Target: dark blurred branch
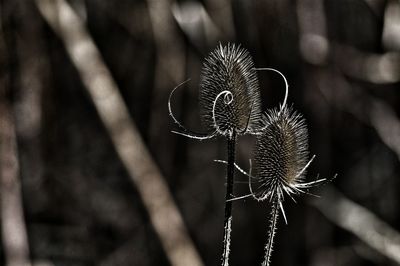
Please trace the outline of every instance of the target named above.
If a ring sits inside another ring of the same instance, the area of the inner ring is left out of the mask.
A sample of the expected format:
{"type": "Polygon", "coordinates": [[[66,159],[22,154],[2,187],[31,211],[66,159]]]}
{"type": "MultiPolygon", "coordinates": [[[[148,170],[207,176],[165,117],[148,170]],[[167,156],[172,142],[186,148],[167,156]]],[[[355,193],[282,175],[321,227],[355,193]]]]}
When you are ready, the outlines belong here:
{"type": "Polygon", "coordinates": [[[0,186],[1,204],[1,221],[4,250],[7,266],[21,266],[30,265],[29,258],[29,251],[28,238],[24,218],[22,202],[21,186],[19,178],[19,168],[14,124],[12,116],[12,112],[9,104],[5,99],[4,94],[0,102],[0,171],[1,182],[0,186]]]}
{"type": "Polygon", "coordinates": [[[210,16],[222,33],[222,36],[224,36],[224,39],[230,40],[235,38],[235,31],[232,8],[232,2],[228,0],[206,0],[206,9],[210,15],[210,16]]]}
{"type": "Polygon", "coordinates": [[[370,211],[347,198],[338,191],[332,188],[330,188],[325,190],[324,196],[317,200],[313,201],[313,205],[319,210],[332,222],[338,226],[352,233],[368,245],[383,255],[400,264],[400,234],[370,211]]]}
{"type": "Polygon", "coordinates": [[[386,49],[391,50],[400,51],[400,2],[396,0],[389,0],[386,6],[384,17],[384,21],[382,39],[383,44],[386,49]]]}
{"type": "Polygon", "coordinates": [[[180,38],[177,33],[172,14],[172,4],[174,1],[167,1],[147,0],[152,27],[156,46],[158,55],[158,60],[156,68],[156,87],[160,88],[166,87],[166,84],[179,84],[184,79],[185,59],[185,50],[180,38]]]}
{"type": "Polygon", "coordinates": [[[13,92],[15,124],[15,128],[18,140],[21,175],[23,178],[22,187],[25,195],[29,195],[29,200],[24,201],[25,207],[31,214],[37,212],[38,206],[42,206],[48,200],[47,193],[43,193],[44,175],[45,171],[44,167],[42,146],[43,142],[42,125],[43,122],[42,115],[43,100],[45,89],[49,87],[50,73],[49,57],[46,53],[45,39],[45,35],[42,27],[43,23],[35,8],[34,3],[23,0],[13,0],[18,6],[18,12],[15,12],[15,16],[18,22],[18,26],[16,33],[18,37],[15,45],[17,52],[19,86],[13,92]]]}
{"type": "Polygon", "coordinates": [[[383,16],[381,15],[385,5],[385,3],[388,1],[384,0],[365,0],[365,2],[369,7],[375,15],[376,16],[380,18],[383,16]]]}
{"type": "Polygon", "coordinates": [[[400,162],[400,121],[393,109],[389,105],[382,101],[374,98],[371,106],[370,117],[370,122],[371,126],[375,129],[382,141],[394,152],[395,152],[400,162]]]}
{"type": "Polygon", "coordinates": [[[138,190],[150,217],[152,223],[160,239],[164,249],[172,265],[202,265],[201,260],[188,234],[180,213],[159,170],[142,140],[134,123],[131,119],[127,109],[117,87],[101,57],[99,52],[81,21],[65,0],[37,0],[36,3],[42,15],[62,40],[71,59],[77,69],[88,92],[91,97],[101,119],[108,132],[116,150],[121,160],[138,190]]]}
{"type": "Polygon", "coordinates": [[[358,89],[355,85],[351,85],[340,73],[332,71],[328,71],[320,76],[319,88],[330,104],[341,110],[351,113],[358,119],[368,125],[374,128],[383,143],[395,153],[400,161],[400,122],[394,110],[387,103],[368,94],[363,89],[358,89]],[[365,106],[368,106],[368,112],[364,111],[365,106]],[[336,93],[332,94],[333,90],[336,93]]]}
{"type": "MultiPolygon", "coordinates": [[[[380,84],[392,83],[400,81],[400,54],[396,52],[390,52],[382,54],[373,54],[360,51],[353,47],[335,43],[330,43],[327,38],[326,19],[324,10],[323,1],[313,0],[297,1],[297,9],[300,40],[300,50],[303,57],[307,62],[318,65],[326,63],[330,53],[334,63],[338,64],[346,75],[370,82],[380,84]]],[[[396,1],[389,1],[385,13],[385,19],[383,37],[383,43],[387,47],[397,51],[400,49],[400,4],[396,1]]]]}
{"type": "Polygon", "coordinates": [[[177,3],[172,7],[172,12],[176,21],[189,40],[193,46],[198,48],[198,50],[203,51],[207,49],[220,40],[221,33],[210,17],[203,5],[199,2],[189,1],[190,2],[177,3]]]}
{"type": "Polygon", "coordinates": [[[156,48],[157,55],[155,68],[154,86],[151,99],[151,109],[149,125],[149,146],[161,148],[156,156],[159,163],[168,174],[170,172],[173,164],[173,157],[170,152],[174,150],[174,141],[165,142],[164,134],[160,134],[160,128],[166,128],[170,125],[169,122],[166,105],[169,93],[175,86],[183,81],[185,76],[186,62],[186,56],[187,52],[181,35],[178,34],[178,30],[172,14],[172,7],[175,0],[166,0],[162,1],[154,0],[147,0],[149,15],[156,48]]]}
{"type": "Polygon", "coordinates": [[[326,20],[324,10],[324,2],[317,0],[307,0],[303,1],[297,1],[297,10],[300,40],[299,42],[301,55],[307,62],[318,65],[326,63],[329,52],[329,42],[327,38],[326,20]]]}
{"type": "Polygon", "coordinates": [[[375,54],[363,52],[349,46],[340,45],[334,45],[333,52],[334,55],[333,60],[339,65],[341,69],[346,75],[369,82],[379,84],[385,84],[399,82],[400,80],[400,53],[396,52],[389,52],[382,54],[375,54]]]}
{"type": "Polygon", "coordinates": [[[11,93],[17,86],[17,62],[15,48],[15,20],[14,13],[16,9],[15,1],[1,1],[1,22],[0,51],[2,55],[0,59],[0,65],[7,66],[5,71],[1,73],[0,86],[0,189],[1,211],[1,222],[2,236],[6,265],[11,266],[26,266],[31,265],[29,258],[29,245],[24,216],[20,178],[17,143],[13,113],[13,109],[11,103],[11,93]]]}
{"type": "MultiPolygon", "coordinates": [[[[324,8],[323,1],[313,0],[297,1],[297,8],[300,42],[300,51],[303,57],[307,62],[318,65],[326,63],[330,52],[333,62],[338,64],[346,75],[370,82],[379,84],[394,83],[400,81],[400,54],[396,52],[390,52],[382,54],[373,54],[360,51],[353,47],[335,43],[330,43],[327,38],[326,19],[324,8]]],[[[400,3],[397,1],[388,1],[385,13],[383,35],[383,43],[385,47],[391,50],[400,51],[400,3]]],[[[366,1],[373,10],[377,13],[381,4],[376,1],[366,1]]]]}

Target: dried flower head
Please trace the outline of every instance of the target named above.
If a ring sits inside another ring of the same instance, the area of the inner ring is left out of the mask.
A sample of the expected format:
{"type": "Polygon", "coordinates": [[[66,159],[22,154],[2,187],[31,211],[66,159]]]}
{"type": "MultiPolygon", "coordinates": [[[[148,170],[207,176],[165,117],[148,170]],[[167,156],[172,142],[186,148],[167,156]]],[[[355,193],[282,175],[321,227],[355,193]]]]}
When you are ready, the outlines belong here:
{"type": "Polygon", "coordinates": [[[252,196],[259,201],[267,200],[272,204],[268,237],[265,247],[265,253],[262,265],[266,266],[270,265],[273,244],[277,226],[278,214],[280,209],[286,223],[287,221],[283,206],[284,196],[286,194],[292,198],[294,194],[305,193],[305,189],[325,183],[331,180],[321,179],[306,183],[304,181],[306,170],[315,156],[308,160],[308,134],[304,118],[298,113],[289,108],[283,104],[280,109],[275,109],[268,111],[265,115],[265,119],[266,125],[261,134],[257,136],[254,161],[254,175],[249,174],[252,180],[249,184],[252,196]]]}
{"type": "Polygon", "coordinates": [[[309,188],[323,184],[332,180],[325,178],[310,182],[305,183],[304,179],[307,169],[315,157],[315,155],[309,160],[308,143],[308,133],[305,121],[302,115],[286,105],[288,94],[288,83],[284,75],[277,70],[270,68],[258,68],[255,70],[267,70],[276,72],[284,79],[285,85],[285,95],[283,103],[280,107],[269,110],[263,115],[263,127],[256,132],[256,140],[254,152],[254,167],[251,167],[249,174],[236,165],[237,169],[249,177],[249,186],[251,194],[235,198],[239,199],[251,196],[258,201],[268,200],[269,202],[278,204],[286,221],[285,214],[283,208],[284,194],[289,195],[293,200],[293,195],[303,193],[309,188]]]}
{"type": "Polygon", "coordinates": [[[260,121],[261,115],[261,110],[260,95],[256,73],[253,62],[248,52],[239,46],[232,44],[225,46],[219,45],[205,60],[203,67],[201,78],[199,94],[199,104],[202,121],[205,126],[209,129],[215,131],[224,136],[231,135],[234,131],[239,134],[256,131],[260,121]]]}
{"type": "Polygon", "coordinates": [[[171,104],[171,99],[175,90],[188,81],[186,81],[180,84],[172,90],[169,97],[168,104],[169,113],[173,120],[184,132],[173,131],[173,132],[187,137],[201,140],[211,138],[215,136],[220,135],[230,138],[234,135],[239,135],[248,133],[257,134],[260,130],[262,126],[262,118],[259,85],[254,65],[249,53],[243,48],[234,44],[227,44],[225,47],[220,44],[205,60],[202,71],[199,93],[199,105],[201,118],[202,122],[211,133],[205,134],[199,134],[191,132],[176,119],[172,111],[171,104]]]}
{"type": "Polygon", "coordinates": [[[332,180],[324,178],[309,182],[304,182],[306,171],[309,166],[315,157],[315,154],[309,160],[308,143],[308,132],[305,121],[302,115],[286,105],[288,93],[288,84],[284,75],[278,71],[270,68],[260,69],[261,70],[271,70],[280,74],[283,78],[285,82],[286,92],[283,103],[279,108],[275,108],[266,112],[263,116],[264,126],[260,134],[257,134],[254,152],[254,172],[249,174],[242,171],[250,177],[251,181],[249,185],[252,196],[259,201],[267,200],[280,208],[286,222],[287,222],[282,202],[283,204],[285,194],[294,200],[293,195],[301,193],[307,193],[306,189],[326,183],[332,180]]]}
{"type": "Polygon", "coordinates": [[[253,183],[252,189],[254,197],[258,200],[268,199],[272,202],[275,197],[283,198],[283,191],[289,195],[299,192],[305,187],[303,182],[306,170],[312,159],[308,161],[308,134],[304,118],[299,114],[286,106],[282,106],[281,110],[276,108],[269,111],[265,114],[266,127],[257,137],[254,154],[254,164],[253,183]]]}

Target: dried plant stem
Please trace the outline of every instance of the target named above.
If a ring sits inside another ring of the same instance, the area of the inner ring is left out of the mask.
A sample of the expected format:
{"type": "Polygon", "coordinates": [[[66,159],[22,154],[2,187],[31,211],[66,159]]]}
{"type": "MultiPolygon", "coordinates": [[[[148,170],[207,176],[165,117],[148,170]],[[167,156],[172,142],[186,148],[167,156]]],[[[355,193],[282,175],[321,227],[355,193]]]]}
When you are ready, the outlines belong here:
{"type": "Polygon", "coordinates": [[[276,233],[278,217],[279,215],[279,200],[278,196],[275,196],[275,198],[273,202],[271,213],[270,223],[267,242],[265,246],[265,252],[264,261],[262,262],[262,266],[266,266],[270,265],[270,260],[273,248],[274,238],[276,233]]]}
{"type": "Polygon", "coordinates": [[[227,174],[226,195],[225,208],[224,231],[224,246],[222,260],[222,266],[229,266],[229,258],[231,237],[232,223],[232,202],[230,199],[234,198],[233,197],[234,170],[235,156],[236,134],[235,131],[232,136],[228,137],[228,155],[227,174]]]}

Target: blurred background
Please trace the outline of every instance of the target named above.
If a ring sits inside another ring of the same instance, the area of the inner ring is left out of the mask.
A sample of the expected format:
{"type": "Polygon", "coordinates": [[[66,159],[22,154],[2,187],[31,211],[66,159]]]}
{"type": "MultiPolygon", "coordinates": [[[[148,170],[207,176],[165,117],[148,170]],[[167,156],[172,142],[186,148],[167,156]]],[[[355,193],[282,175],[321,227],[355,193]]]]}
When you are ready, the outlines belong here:
{"type": "MultiPolygon", "coordinates": [[[[104,1],[100,0],[1,0],[0,65],[0,128],[1,226],[0,265],[72,266],[77,265],[219,265],[222,251],[225,187],[225,167],[212,160],[226,158],[226,141],[222,139],[196,141],[170,133],[178,128],[168,115],[168,95],[175,86],[187,79],[192,79],[176,91],[171,102],[174,113],[187,128],[203,133],[197,105],[199,79],[203,58],[220,43],[234,42],[248,49],[257,67],[273,67],[286,74],[290,88],[288,102],[303,114],[308,124],[311,154],[317,154],[307,174],[307,181],[339,174],[331,184],[311,191],[321,197],[304,195],[285,202],[288,226],[280,219],[271,265],[356,266],[383,265],[400,265],[400,32],[400,2],[395,0],[295,0],[256,1],[234,0],[173,1],[169,0],[104,1]]],[[[269,204],[246,200],[235,201],[230,265],[259,265],[263,256],[263,247],[267,237],[269,204]]],[[[284,97],[284,82],[274,72],[258,72],[264,110],[278,105],[284,97]]],[[[238,139],[237,162],[247,170],[254,139],[245,137],[238,139]]],[[[246,178],[236,173],[235,196],[247,194],[246,178]]]]}

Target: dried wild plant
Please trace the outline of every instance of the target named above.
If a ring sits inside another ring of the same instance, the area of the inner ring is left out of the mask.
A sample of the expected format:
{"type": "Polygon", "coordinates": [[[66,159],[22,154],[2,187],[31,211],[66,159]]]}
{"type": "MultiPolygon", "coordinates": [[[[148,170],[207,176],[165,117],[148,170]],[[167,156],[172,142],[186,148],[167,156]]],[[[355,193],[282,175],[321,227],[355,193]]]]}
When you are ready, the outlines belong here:
{"type": "Polygon", "coordinates": [[[224,136],[231,139],[238,135],[259,132],[261,127],[262,114],[261,109],[260,93],[255,68],[249,53],[242,47],[232,44],[227,44],[225,47],[220,44],[205,60],[203,65],[200,84],[199,95],[199,107],[201,120],[203,124],[211,133],[203,134],[193,133],[180,123],[175,117],[172,111],[171,104],[171,99],[176,89],[187,82],[187,80],[174,88],[170,94],[168,102],[169,114],[182,131],[171,131],[177,134],[191,138],[201,140],[208,139],[218,136],[224,136]]]}
{"type": "Polygon", "coordinates": [[[199,134],[193,133],[186,129],[174,116],[171,107],[171,98],[175,90],[184,83],[179,85],[171,92],[168,103],[169,113],[176,124],[183,130],[182,132],[174,131],[173,132],[187,137],[200,140],[212,138],[216,136],[223,136],[227,138],[227,179],[225,208],[224,231],[224,243],[222,259],[222,266],[229,266],[229,259],[232,224],[232,201],[234,177],[235,148],[237,135],[242,135],[248,133],[255,133],[261,129],[261,110],[260,95],[256,73],[253,62],[248,52],[239,46],[233,44],[229,44],[225,46],[219,45],[205,60],[202,71],[199,94],[199,104],[201,120],[204,125],[212,133],[206,134],[199,134]]]}
{"type": "Polygon", "coordinates": [[[236,199],[251,196],[258,201],[262,201],[266,200],[272,204],[269,230],[267,242],[265,246],[265,254],[262,266],[269,266],[275,234],[277,227],[277,223],[280,209],[286,223],[287,221],[283,206],[284,197],[286,195],[293,199],[294,195],[302,193],[306,193],[309,188],[323,184],[332,180],[325,178],[310,182],[304,182],[306,171],[309,166],[315,157],[315,154],[308,160],[308,133],[305,121],[301,114],[286,105],[288,93],[288,84],[284,75],[280,72],[274,69],[268,68],[261,68],[257,70],[271,70],[280,74],[284,79],[286,92],[283,104],[278,108],[274,108],[266,112],[263,117],[265,125],[260,134],[257,134],[254,152],[254,167],[250,167],[250,173],[246,172],[236,165],[239,170],[249,177],[249,184],[250,194],[236,199]]]}
{"type": "Polygon", "coordinates": [[[306,193],[309,188],[331,181],[325,178],[306,183],[304,179],[307,169],[315,157],[308,159],[308,134],[304,117],[286,105],[288,94],[288,84],[284,74],[272,68],[254,68],[252,60],[247,51],[237,46],[229,44],[226,46],[221,45],[206,58],[202,72],[199,94],[199,104],[202,123],[211,133],[202,135],[193,133],[188,130],[174,117],[170,103],[172,95],[179,85],[171,92],[168,104],[170,115],[183,132],[172,131],[187,137],[201,140],[220,135],[226,137],[228,141],[228,161],[216,160],[227,164],[227,185],[225,209],[224,234],[224,249],[222,259],[222,266],[229,266],[230,239],[232,220],[232,201],[251,196],[258,201],[266,200],[272,204],[268,238],[265,248],[265,254],[262,266],[269,265],[280,208],[286,223],[287,221],[283,206],[285,194],[294,200],[293,196],[302,193],[306,193]],[[256,70],[265,70],[277,72],[285,81],[285,95],[284,100],[280,107],[269,110],[262,115],[261,110],[260,93],[256,74],[256,70]],[[236,136],[248,133],[257,136],[254,151],[254,168],[248,173],[235,164],[235,154],[236,136]],[[241,197],[233,198],[233,180],[235,167],[249,178],[249,184],[250,194],[241,197]]]}
{"type": "Polygon", "coordinates": [[[260,95],[258,81],[252,60],[248,52],[242,48],[229,44],[224,47],[220,46],[205,60],[201,78],[199,96],[199,104],[201,116],[203,123],[207,128],[225,136],[232,136],[234,133],[239,134],[244,134],[250,132],[254,132],[258,129],[261,118],[261,108],[260,95]]]}
{"type": "Polygon", "coordinates": [[[280,208],[286,222],[286,218],[283,207],[284,195],[291,197],[295,194],[301,193],[305,189],[326,181],[324,178],[310,183],[303,183],[306,170],[315,156],[308,160],[308,141],[306,124],[302,116],[286,106],[282,106],[280,110],[274,109],[267,112],[266,119],[267,126],[261,135],[257,136],[254,154],[254,173],[250,187],[253,197],[259,201],[268,200],[272,205],[270,222],[269,235],[265,249],[265,255],[262,265],[269,265],[279,212],[280,208]]]}

